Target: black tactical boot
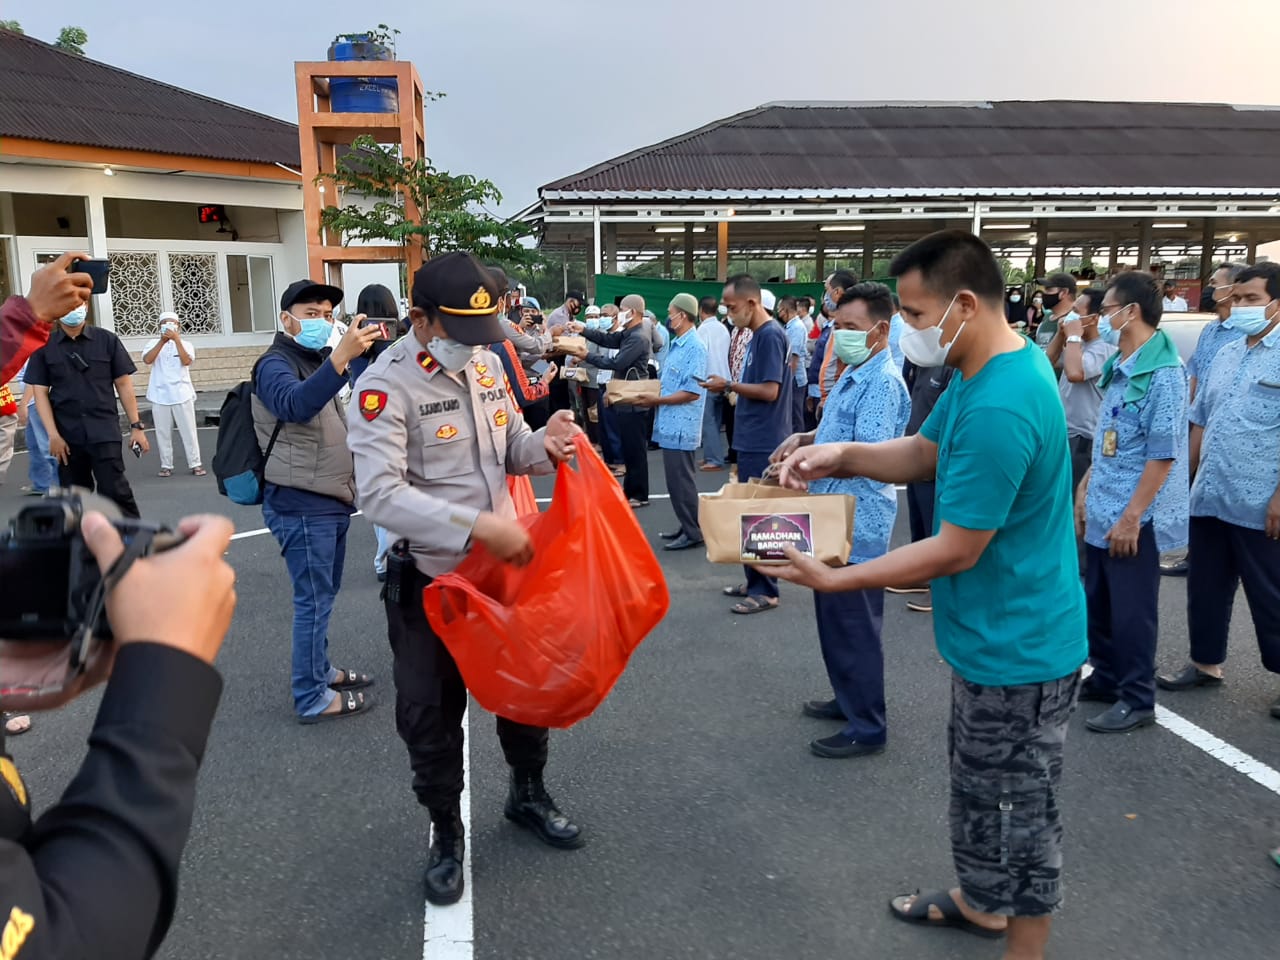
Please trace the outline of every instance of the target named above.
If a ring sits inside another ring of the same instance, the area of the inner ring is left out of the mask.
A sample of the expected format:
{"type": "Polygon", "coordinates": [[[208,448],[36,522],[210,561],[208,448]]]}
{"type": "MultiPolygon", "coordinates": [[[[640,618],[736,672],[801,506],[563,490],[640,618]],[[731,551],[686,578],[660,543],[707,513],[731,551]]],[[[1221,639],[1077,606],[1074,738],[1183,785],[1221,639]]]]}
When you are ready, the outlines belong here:
{"type": "Polygon", "coordinates": [[[455,904],[461,898],[464,888],[463,862],[465,849],[464,828],[457,806],[431,811],[432,833],[428,863],[424,875],[425,897],[431,903],[437,905],[455,904]]]}
{"type": "Polygon", "coordinates": [[[541,770],[513,770],[509,793],[504,812],[508,819],[531,830],[542,840],[553,847],[570,849],[580,847],[583,843],[580,829],[558,810],[545,788],[541,770]]]}

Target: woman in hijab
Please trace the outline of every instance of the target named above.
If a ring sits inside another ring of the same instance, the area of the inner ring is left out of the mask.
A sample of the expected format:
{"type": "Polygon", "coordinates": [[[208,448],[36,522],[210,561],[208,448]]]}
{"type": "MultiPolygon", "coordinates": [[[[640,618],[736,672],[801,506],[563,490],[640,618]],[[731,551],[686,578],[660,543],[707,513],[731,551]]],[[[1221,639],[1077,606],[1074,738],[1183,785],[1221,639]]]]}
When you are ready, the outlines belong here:
{"type": "Polygon", "coordinates": [[[1006,298],[1006,317],[1009,324],[1019,329],[1024,329],[1028,321],[1028,311],[1023,302],[1023,294],[1021,288],[1009,288],[1006,298]]]}

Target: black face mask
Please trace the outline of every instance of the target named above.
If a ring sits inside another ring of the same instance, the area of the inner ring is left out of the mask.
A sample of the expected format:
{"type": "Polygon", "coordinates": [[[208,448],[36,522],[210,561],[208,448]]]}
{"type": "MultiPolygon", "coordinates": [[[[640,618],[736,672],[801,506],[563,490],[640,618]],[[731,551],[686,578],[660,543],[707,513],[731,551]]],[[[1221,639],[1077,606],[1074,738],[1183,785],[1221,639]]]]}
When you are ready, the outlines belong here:
{"type": "Polygon", "coordinates": [[[1061,302],[1061,295],[1058,293],[1050,293],[1046,292],[1042,296],[1044,308],[1051,311],[1061,302]]]}

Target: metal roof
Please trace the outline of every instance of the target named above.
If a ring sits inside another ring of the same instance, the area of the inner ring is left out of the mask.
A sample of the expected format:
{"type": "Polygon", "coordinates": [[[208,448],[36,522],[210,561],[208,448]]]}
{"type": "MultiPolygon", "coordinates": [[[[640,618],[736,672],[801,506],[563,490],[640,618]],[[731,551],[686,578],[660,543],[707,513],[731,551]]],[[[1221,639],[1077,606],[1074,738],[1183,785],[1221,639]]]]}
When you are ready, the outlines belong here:
{"type": "Polygon", "coordinates": [[[0,29],[0,136],[48,142],[222,160],[300,165],[300,150],[296,125],[147,78],[63,50],[23,35],[0,29]]]}
{"type": "Polygon", "coordinates": [[[616,158],[543,186],[539,195],[548,200],[647,198],[675,200],[722,197],[992,196],[1074,191],[1106,195],[1177,193],[1215,195],[1280,192],[1280,110],[1222,104],[1061,101],[1006,101],[950,104],[771,103],[616,158]]]}

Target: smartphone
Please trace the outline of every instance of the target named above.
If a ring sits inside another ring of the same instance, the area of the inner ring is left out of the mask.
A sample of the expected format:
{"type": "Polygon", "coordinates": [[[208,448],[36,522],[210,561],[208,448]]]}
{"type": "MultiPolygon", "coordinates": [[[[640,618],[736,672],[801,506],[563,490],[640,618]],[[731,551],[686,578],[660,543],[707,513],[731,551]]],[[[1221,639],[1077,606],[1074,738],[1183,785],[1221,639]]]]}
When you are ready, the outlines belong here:
{"type": "Polygon", "coordinates": [[[107,292],[109,283],[110,263],[109,259],[77,259],[72,262],[68,272],[76,272],[88,274],[93,280],[92,294],[97,295],[107,292]]]}
{"type": "Polygon", "coordinates": [[[141,444],[139,442],[135,441],[130,447],[135,457],[140,459],[142,452],[141,444]]]}
{"type": "Polygon", "coordinates": [[[394,322],[392,321],[376,318],[366,318],[361,327],[377,326],[380,329],[381,339],[390,339],[389,329],[388,324],[394,322]]]}

